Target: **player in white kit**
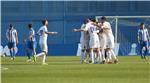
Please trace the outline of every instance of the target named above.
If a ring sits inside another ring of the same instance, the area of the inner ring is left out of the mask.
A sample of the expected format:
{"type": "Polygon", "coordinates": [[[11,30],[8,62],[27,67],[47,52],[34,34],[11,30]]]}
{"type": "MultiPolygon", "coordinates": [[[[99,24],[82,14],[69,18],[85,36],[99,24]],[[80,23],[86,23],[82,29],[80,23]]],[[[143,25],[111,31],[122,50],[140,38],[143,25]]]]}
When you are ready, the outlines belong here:
{"type": "Polygon", "coordinates": [[[47,39],[48,35],[57,34],[57,32],[48,32],[48,28],[47,30],[48,26],[48,20],[43,20],[42,22],[43,26],[39,29],[37,33],[40,37],[39,42],[40,47],[42,52],[38,54],[34,57],[34,58],[36,62],[36,57],[42,56],[42,63],[43,65],[47,65],[47,63],[45,63],[46,57],[46,56],[48,52],[47,39]]]}
{"type": "Polygon", "coordinates": [[[102,57],[101,56],[102,60],[102,63],[105,63],[105,59],[106,61],[105,56],[106,42],[106,37],[105,33],[103,29],[103,27],[101,27],[102,25],[100,17],[98,20],[97,26],[99,30],[100,31],[98,35],[99,35],[100,47],[100,49],[102,57]]]}
{"type": "Polygon", "coordinates": [[[118,59],[117,59],[113,50],[114,46],[114,38],[111,27],[110,23],[106,21],[106,17],[102,16],[104,17],[101,17],[101,25],[103,26],[101,26],[103,29],[105,33],[106,37],[106,51],[107,59],[107,63],[112,63],[112,55],[115,60],[114,61],[114,63],[116,63],[118,62],[118,59]]]}
{"type": "Polygon", "coordinates": [[[99,31],[99,29],[98,31],[96,25],[95,27],[96,23],[96,20],[94,19],[89,19],[88,23],[87,23],[85,28],[84,31],[87,31],[89,33],[90,37],[89,45],[90,49],[90,54],[92,61],[93,64],[97,63],[96,58],[98,57],[99,58],[99,62],[100,62],[101,56],[100,49],[99,51],[100,44],[98,35],[99,31]]]}
{"type": "Polygon", "coordinates": [[[89,53],[89,36],[88,32],[82,32],[81,31],[83,28],[84,30],[88,21],[87,18],[82,25],[81,28],[81,29],[74,29],[73,31],[77,32],[81,32],[81,37],[80,37],[81,51],[81,55],[80,62],[82,65],[83,61],[88,62],[86,60],[87,56],[89,53]]]}

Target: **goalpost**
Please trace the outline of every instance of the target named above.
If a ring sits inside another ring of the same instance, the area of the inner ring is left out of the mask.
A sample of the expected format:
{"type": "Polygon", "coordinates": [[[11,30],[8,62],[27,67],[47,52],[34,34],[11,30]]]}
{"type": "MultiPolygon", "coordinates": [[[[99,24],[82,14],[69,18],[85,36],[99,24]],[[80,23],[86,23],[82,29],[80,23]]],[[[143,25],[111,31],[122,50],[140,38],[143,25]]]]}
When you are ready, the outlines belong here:
{"type": "MultiPolygon", "coordinates": [[[[125,45],[132,44],[131,46],[131,50],[133,52],[134,50],[134,52],[136,51],[137,35],[137,31],[141,22],[144,22],[146,26],[146,27],[150,32],[150,16],[106,16],[107,19],[110,23],[112,27],[112,29],[115,39],[115,45],[122,43],[124,44],[124,47],[120,47],[124,49],[122,50],[124,51],[128,50],[127,51],[130,49],[124,48],[125,47],[127,46],[125,45]],[[132,48],[133,46],[133,50],[132,48]]],[[[103,16],[97,16],[95,17],[96,19],[97,20],[103,16]]],[[[117,50],[115,49],[119,50],[118,45],[116,48],[116,45],[114,50],[117,50]]],[[[131,54],[132,55],[136,53],[128,53],[129,56],[131,54]]]]}
{"type": "MultiPolygon", "coordinates": [[[[115,39],[115,43],[117,43],[117,38],[118,28],[119,20],[126,19],[130,19],[128,20],[132,19],[136,19],[134,20],[138,19],[142,19],[146,20],[141,22],[146,22],[148,19],[150,22],[150,16],[106,16],[106,17],[111,24],[114,23],[115,23],[115,35],[114,33],[115,39]]],[[[134,25],[133,23],[127,24],[127,25],[131,26],[129,25],[133,26],[137,26],[137,28],[140,23],[139,22],[137,23],[134,22],[134,25]]],[[[96,16],[96,20],[99,20],[97,19],[103,17],[101,16],[96,16]]]]}

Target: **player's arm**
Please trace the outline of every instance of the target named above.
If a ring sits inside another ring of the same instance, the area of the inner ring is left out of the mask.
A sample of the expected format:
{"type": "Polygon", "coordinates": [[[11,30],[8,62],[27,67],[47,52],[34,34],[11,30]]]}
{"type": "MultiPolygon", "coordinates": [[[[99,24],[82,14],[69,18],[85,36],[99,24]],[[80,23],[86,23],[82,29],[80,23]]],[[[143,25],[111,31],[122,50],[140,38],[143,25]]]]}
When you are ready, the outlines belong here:
{"type": "Polygon", "coordinates": [[[36,34],[34,35],[39,36],[40,36],[41,33],[40,30],[41,32],[40,28],[36,34]]]}
{"type": "Polygon", "coordinates": [[[34,33],[33,31],[30,31],[29,36],[28,35],[29,40],[31,40],[34,33]]]}
{"type": "Polygon", "coordinates": [[[138,43],[140,43],[140,35],[139,37],[140,31],[138,29],[137,39],[138,37],[138,43]]]}
{"type": "Polygon", "coordinates": [[[93,32],[98,33],[101,31],[97,30],[93,32]]]}
{"type": "Polygon", "coordinates": [[[57,33],[59,32],[46,32],[48,31],[44,32],[49,35],[59,34],[57,33]]]}
{"type": "Polygon", "coordinates": [[[87,30],[85,29],[73,29],[74,32],[87,32],[87,30]]]}
{"type": "Polygon", "coordinates": [[[15,34],[16,40],[17,45],[19,43],[18,38],[18,34],[16,30],[16,36],[15,34]]]}
{"type": "Polygon", "coordinates": [[[7,30],[6,35],[6,37],[9,41],[9,32],[7,30]]]}
{"type": "Polygon", "coordinates": [[[150,42],[150,38],[148,30],[147,31],[147,37],[149,42],[150,42]]]}

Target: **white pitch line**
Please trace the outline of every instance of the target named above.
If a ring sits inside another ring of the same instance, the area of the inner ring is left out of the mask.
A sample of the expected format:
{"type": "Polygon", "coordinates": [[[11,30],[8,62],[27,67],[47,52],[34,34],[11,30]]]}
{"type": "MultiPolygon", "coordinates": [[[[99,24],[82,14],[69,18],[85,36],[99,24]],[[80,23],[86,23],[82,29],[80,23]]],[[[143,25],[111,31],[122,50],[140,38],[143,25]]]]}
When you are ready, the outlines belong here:
{"type": "Polygon", "coordinates": [[[8,70],[8,68],[2,67],[1,66],[1,70],[8,70]]]}

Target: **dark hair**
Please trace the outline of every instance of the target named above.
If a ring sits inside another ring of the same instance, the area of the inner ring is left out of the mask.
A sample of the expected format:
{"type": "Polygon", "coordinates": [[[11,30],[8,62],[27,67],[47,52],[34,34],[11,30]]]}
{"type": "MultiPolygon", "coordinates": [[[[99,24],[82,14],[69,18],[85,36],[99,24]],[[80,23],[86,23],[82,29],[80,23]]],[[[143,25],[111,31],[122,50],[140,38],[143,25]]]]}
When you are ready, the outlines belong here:
{"type": "Polygon", "coordinates": [[[96,20],[95,19],[91,19],[92,22],[96,22],[96,20]]]}
{"type": "Polygon", "coordinates": [[[31,28],[32,28],[32,24],[28,24],[28,27],[31,28]]]}
{"type": "Polygon", "coordinates": [[[85,24],[88,23],[88,19],[86,19],[82,22],[85,24]]]}
{"type": "Polygon", "coordinates": [[[13,27],[12,23],[11,25],[10,23],[9,27],[13,27]]]}
{"type": "Polygon", "coordinates": [[[144,25],[143,21],[140,25],[140,26],[144,25]]]}
{"type": "Polygon", "coordinates": [[[103,16],[102,15],[101,20],[105,20],[106,21],[107,20],[105,16],[103,16]]]}
{"type": "Polygon", "coordinates": [[[46,21],[49,21],[45,19],[46,20],[42,20],[42,24],[45,25],[46,21]]]}

